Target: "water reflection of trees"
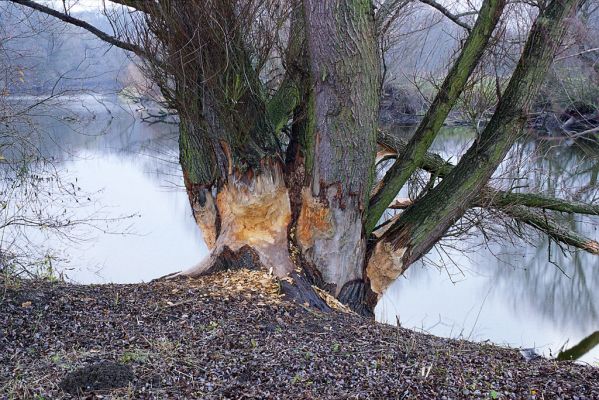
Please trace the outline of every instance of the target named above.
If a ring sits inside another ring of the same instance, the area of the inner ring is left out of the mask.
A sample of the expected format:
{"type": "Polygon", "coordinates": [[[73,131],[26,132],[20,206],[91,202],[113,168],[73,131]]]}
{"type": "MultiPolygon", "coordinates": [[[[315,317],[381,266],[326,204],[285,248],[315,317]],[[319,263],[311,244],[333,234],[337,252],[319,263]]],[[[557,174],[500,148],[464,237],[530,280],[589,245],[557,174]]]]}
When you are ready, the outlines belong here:
{"type": "Polygon", "coordinates": [[[598,197],[597,188],[597,179],[599,171],[599,145],[595,143],[582,141],[574,142],[563,140],[523,140],[515,146],[506,161],[502,172],[518,178],[511,188],[519,191],[538,192],[562,198],[591,203],[595,203],[598,197]]]}
{"type": "MultiPolygon", "coordinates": [[[[503,299],[509,299],[514,310],[522,311],[522,307],[527,307],[544,318],[562,326],[570,326],[584,333],[599,325],[599,308],[596,291],[599,286],[599,258],[594,255],[562,247],[548,237],[522,224],[515,223],[498,210],[474,208],[455,227],[455,237],[447,237],[433,249],[425,261],[438,267],[445,267],[449,273],[462,270],[465,266],[456,264],[451,254],[460,254],[457,260],[463,262],[469,254],[485,255],[485,260],[489,260],[487,246],[496,254],[496,262],[469,263],[483,274],[491,274],[494,283],[491,289],[503,299]],[[511,235],[505,235],[506,227],[510,228],[511,235]]],[[[508,191],[528,193],[541,193],[563,199],[596,203],[598,195],[599,146],[591,142],[571,142],[551,140],[534,140],[526,138],[517,143],[494,176],[492,185],[496,188],[508,191]]],[[[474,137],[473,130],[463,129],[446,129],[432,147],[446,159],[457,160],[474,137]]],[[[599,217],[576,217],[572,215],[548,211],[544,211],[546,215],[559,222],[561,226],[595,239],[599,217]]],[[[409,136],[410,130],[404,129],[397,132],[403,136],[409,136]]],[[[424,176],[420,185],[427,182],[428,177],[424,176]]]]}
{"type": "Polygon", "coordinates": [[[119,103],[115,97],[104,97],[86,94],[65,96],[55,101],[29,96],[6,98],[1,119],[8,122],[7,110],[31,109],[26,119],[10,118],[10,129],[5,129],[0,137],[0,266],[0,273],[9,266],[12,270],[42,272],[52,269],[53,262],[63,265],[66,261],[58,242],[78,243],[90,238],[90,233],[102,225],[102,230],[126,232],[128,228],[112,225],[129,216],[106,214],[102,204],[96,203],[96,188],[90,193],[83,193],[80,187],[86,184],[78,178],[77,161],[91,157],[103,159],[108,154],[140,166],[151,179],[170,190],[182,189],[181,175],[178,163],[177,126],[169,124],[146,124],[141,122],[125,103],[119,103]],[[49,249],[39,243],[50,242],[50,230],[55,248],[49,249]]]}
{"type": "Polygon", "coordinates": [[[502,293],[502,298],[510,299],[512,307],[516,310],[528,305],[532,311],[563,327],[575,327],[582,332],[595,328],[599,322],[599,311],[596,291],[599,286],[598,262],[595,256],[583,252],[565,253],[560,250],[545,237],[540,237],[535,248],[528,248],[524,255],[513,250],[498,257],[500,259],[492,270],[493,290],[502,293]]]}
{"type": "MultiPolygon", "coordinates": [[[[523,253],[515,251],[511,254],[502,254],[492,276],[496,283],[494,290],[507,292],[514,308],[522,307],[524,301],[536,312],[562,326],[575,326],[584,332],[596,328],[599,323],[599,306],[596,292],[599,287],[599,259],[594,254],[563,248],[547,236],[526,230],[524,239],[530,244],[523,253]]],[[[557,197],[592,203],[597,203],[597,177],[599,169],[599,147],[592,143],[569,143],[550,141],[521,141],[512,152],[512,158],[519,157],[517,190],[540,192],[557,197]]],[[[547,212],[550,216],[560,222],[562,226],[596,239],[599,217],[577,217],[573,215],[547,212]]]]}
{"type": "Polygon", "coordinates": [[[179,187],[181,178],[180,168],[178,162],[178,133],[176,125],[164,123],[147,124],[139,120],[135,111],[128,108],[126,104],[119,104],[118,98],[98,99],[89,96],[75,98],[68,108],[39,117],[39,123],[44,126],[47,133],[43,138],[42,151],[46,157],[51,157],[61,164],[76,159],[83,153],[87,155],[91,152],[99,155],[107,154],[125,157],[142,166],[146,174],[162,184],[172,187],[179,187]],[[98,101],[102,101],[102,107],[98,106],[98,101]]]}

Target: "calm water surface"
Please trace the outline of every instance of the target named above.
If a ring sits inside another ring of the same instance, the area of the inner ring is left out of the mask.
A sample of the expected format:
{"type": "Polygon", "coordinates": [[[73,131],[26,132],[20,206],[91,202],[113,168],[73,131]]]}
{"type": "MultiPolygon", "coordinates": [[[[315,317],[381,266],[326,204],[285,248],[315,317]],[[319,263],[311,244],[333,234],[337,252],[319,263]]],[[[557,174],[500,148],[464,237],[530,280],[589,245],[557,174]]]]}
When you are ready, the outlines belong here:
{"type": "MultiPolygon", "coordinates": [[[[87,242],[76,244],[54,241],[45,241],[44,246],[62,249],[71,261],[61,267],[69,280],[84,283],[129,283],[146,281],[191,266],[207,255],[207,249],[191,215],[177,162],[177,126],[164,124],[149,125],[136,120],[128,106],[111,104],[108,98],[103,105],[90,98],[81,97],[62,112],[40,118],[43,128],[51,134],[44,146],[46,153],[56,158],[61,169],[90,195],[90,204],[82,208],[82,215],[92,209],[109,218],[130,215],[135,216],[102,226],[107,232],[90,232],[87,242]],[[72,122],[71,115],[78,115],[79,123],[72,122]]],[[[442,259],[434,250],[429,256],[429,262],[416,264],[390,288],[376,309],[377,319],[394,323],[398,317],[402,326],[426,331],[437,335],[498,343],[518,347],[533,347],[545,355],[556,354],[563,345],[570,347],[599,328],[599,258],[581,253],[566,257],[545,238],[532,238],[532,244],[517,246],[502,242],[485,246],[473,239],[461,245],[471,249],[473,244],[482,245],[472,252],[449,250],[442,259]],[[434,268],[433,263],[444,264],[444,268],[434,268]]],[[[580,159],[566,150],[557,153],[558,165],[538,165],[525,173],[528,179],[545,188],[556,185],[557,178],[547,178],[547,171],[562,173],[581,165],[580,159]]],[[[435,150],[445,154],[456,154],[470,143],[471,136],[449,131],[435,143],[435,150]]],[[[570,222],[593,237],[598,237],[590,220],[570,222]]],[[[599,346],[581,359],[591,363],[599,363],[599,346]]],[[[521,157],[529,152],[525,145],[513,156],[521,157]]],[[[591,172],[579,178],[593,181],[597,176],[591,172]]]]}

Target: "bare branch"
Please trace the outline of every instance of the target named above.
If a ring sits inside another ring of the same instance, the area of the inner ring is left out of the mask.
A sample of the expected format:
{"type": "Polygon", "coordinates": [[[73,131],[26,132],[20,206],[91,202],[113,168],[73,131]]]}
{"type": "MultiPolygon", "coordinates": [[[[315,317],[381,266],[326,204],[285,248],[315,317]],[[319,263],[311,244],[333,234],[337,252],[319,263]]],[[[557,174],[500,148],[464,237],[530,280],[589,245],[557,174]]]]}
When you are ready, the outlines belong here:
{"type": "Polygon", "coordinates": [[[128,51],[130,51],[143,58],[147,58],[144,50],[134,44],[123,41],[100,30],[92,25],[84,21],[53,9],[51,8],[30,0],[8,0],[13,3],[21,5],[54,17],[70,24],[86,30],[105,42],[128,51]]]}
{"type": "Polygon", "coordinates": [[[589,215],[599,215],[599,205],[588,204],[579,202],[566,200],[534,193],[514,193],[498,191],[493,191],[485,195],[493,206],[502,208],[509,207],[513,205],[519,205],[531,208],[537,208],[567,213],[573,213],[589,215]]]}
{"type": "MultiPolygon", "coordinates": [[[[599,255],[599,243],[565,227],[549,215],[540,210],[531,207],[540,207],[544,209],[557,209],[557,211],[572,212],[595,215],[599,212],[599,206],[575,203],[560,199],[533,194],[513,194],[496,191],[491,198],[483,200],[479,198],[472,203],[472,207],[489,208],[494,208],[516,221],[527,225],[547,235],[556,241],[588,252],[595,255],[599,255]],[[537,206],[528,205],[539,199],[544,200],[537,206]],[[503,203],[502,197],[508,198],[514,195],[509,203],[503,203]],[[580,205],[580,212],[567,210],[575,209],[580,205]],[[521,201],[520,205],[515,201],[521,201]]],[[[414,203],[409,199],[398,199],[388,208],[396,210],[404,210],[414,203]]],[[[383,226],[380,230],[375,233],[379,239],[399,217],[399,214],[383,226]]]]}
{"type": "Polygon", "coordinates": [[[444,15],[453,22],[468,31],[471,31],[471,26],[464,22],[460,20],[460,17],[475,14],[475,12],[469,13],[465,13],[458,15],[454,14],[442,5],[433,0],[419,0],[419,1],[432,7],[436,9],[444,15]]]}
{"type": "Polygon", "coordinates": [[[599,255],[599,243],[596,241],[583,236],[578,233],[566,228],[549,216],[540,211],[527,208],[523,206],[514,206],[501,209],[505,214],[538,230],[545,233],[556,241],[581,249],[595,255],[599,255]]]}

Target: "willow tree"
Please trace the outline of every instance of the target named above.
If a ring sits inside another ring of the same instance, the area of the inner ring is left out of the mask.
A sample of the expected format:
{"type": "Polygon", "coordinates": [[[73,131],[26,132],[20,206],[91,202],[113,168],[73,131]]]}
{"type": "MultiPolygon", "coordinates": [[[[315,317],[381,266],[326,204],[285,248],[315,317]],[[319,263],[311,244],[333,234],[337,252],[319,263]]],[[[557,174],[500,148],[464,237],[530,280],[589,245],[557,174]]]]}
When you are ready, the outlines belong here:
{"type": "Polygon", "coordinates": [[[576,0],[542,0],[519,62],[485,130],[454,167],[427,151],[487,48],[506,7],[507,0],[483,0],[474,25],[468,25],[435,1],[425,1],[464,27],[468,36],[428,111],[411,140],[407,144],[381,132],[377,124],[381,83],[380,37],[406,1],[388,0],[374,4],[372,0],[197,0],[184,2],[173,0],[112,0],[125,8],[113,34],[106,33],[66,13],[29,0],[11,1],[56,17],[87,30],[106,41],[135,53],[180,120],[180,162],[193,213],[211,253],[209,258],[185,274],[193,276],[230,268],[265,268],[279,277],[286,292],[317,307],[326,307],[314,293],[313,286],[322,288],[366,315],[393,281],[427,252],[470,207],[492,207],[563,242],[595,253],[599,252],[599,244],[559,226],[540,210],[598,214],[597,207],[543,196],[501,192],[488,185],[489,179],[523,130],[527,113],[580,2],[576,0]],[[383,216],[412,175],[422,169],[440,179],[402,213],[385,222],[383,216]],[[375,172],[378,160],[391,157],[396,161],[378,183],[375,172]]]}

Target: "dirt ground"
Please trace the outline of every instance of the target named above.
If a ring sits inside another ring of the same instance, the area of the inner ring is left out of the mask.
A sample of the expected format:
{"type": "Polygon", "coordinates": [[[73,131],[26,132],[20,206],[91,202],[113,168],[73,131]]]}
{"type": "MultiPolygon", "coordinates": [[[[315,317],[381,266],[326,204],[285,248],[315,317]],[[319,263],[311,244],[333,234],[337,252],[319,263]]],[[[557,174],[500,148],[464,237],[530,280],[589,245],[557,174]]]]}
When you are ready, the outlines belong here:
{"type": "Polygon", "coordinates": [[[108,399],[210,399],[215,398],[278,399],[282,398],[307,399],[599,399],[599,368],[539,358],[527,362],[517,350],[459,340],[445,339],[377,323],[340,309],[327,314],[281,299],[277,282],[263,272],[239,271],[222,273],[200,279],[130,285],[74,285],[61,283],[0,280],[0,399],[61,399],[65,398],[108,399]]]}

